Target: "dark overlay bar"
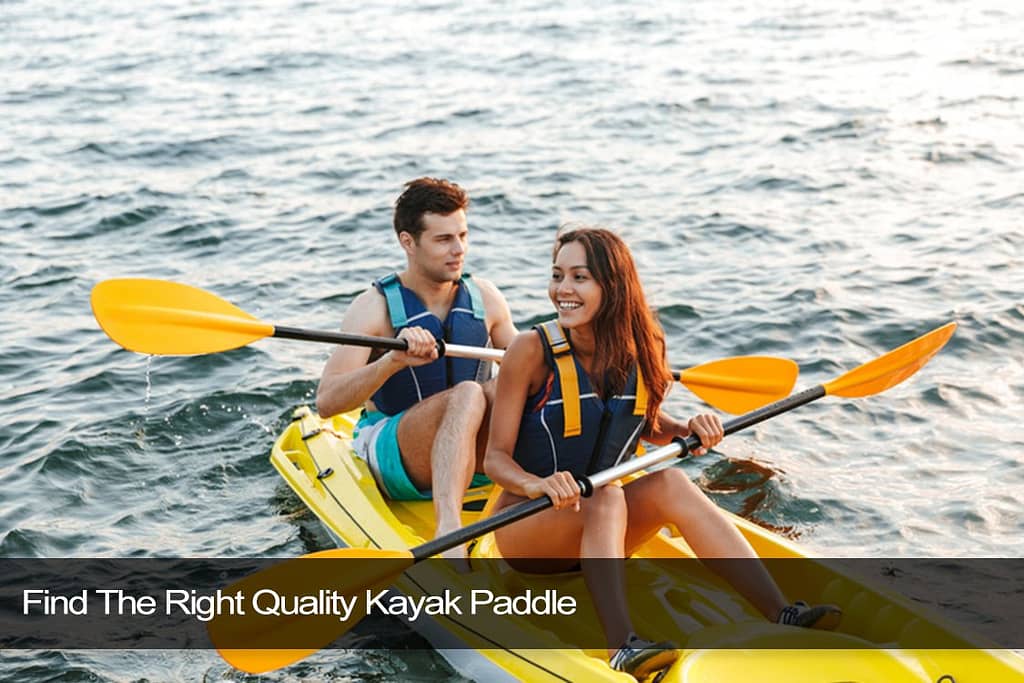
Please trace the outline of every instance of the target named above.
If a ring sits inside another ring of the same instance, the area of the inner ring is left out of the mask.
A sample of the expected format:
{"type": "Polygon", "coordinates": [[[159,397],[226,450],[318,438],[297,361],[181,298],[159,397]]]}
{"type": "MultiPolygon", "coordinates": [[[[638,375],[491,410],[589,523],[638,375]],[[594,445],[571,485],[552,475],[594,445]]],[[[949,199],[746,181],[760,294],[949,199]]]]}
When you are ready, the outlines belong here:
{"type": "MultiPolygon", "coordinates": [[[[461,573],[444,560],[426,560],[406,570],[388,559],[0,559],[0,649],[207,649],[215,646],[207,628],[212,624],[217,646],[224,648],[372,648],[374,640],[344,636],[362,617],[395,617],[426,633],[448,633],[444,646],[474,648],[606,648],[595,602],[573,562],[523,561],[514,569],[502,561],[475,561],[471,571],[461,573]]],[[[1024,559],[792,559],[763,561],[790,600],[837,604],[845,614],[836,634],[774,626],[727,586],[722,576],[745,577],[753,574],[749,560],[587,560],[587,569],[605,577],[621,573],[636,630],[644,637],[672,640],[684,647],[720,648],[869,649],[923,649],[1024,648],[1024,559]]],[[[607,600],[613,589],[609,584],[595,601],[607,600]]]]}

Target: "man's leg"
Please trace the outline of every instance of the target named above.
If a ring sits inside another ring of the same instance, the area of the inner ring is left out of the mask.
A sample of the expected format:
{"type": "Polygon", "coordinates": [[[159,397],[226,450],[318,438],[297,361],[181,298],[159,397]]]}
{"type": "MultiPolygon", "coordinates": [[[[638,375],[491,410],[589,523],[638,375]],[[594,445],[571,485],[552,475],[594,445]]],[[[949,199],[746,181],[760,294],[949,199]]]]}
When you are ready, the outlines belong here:
{"type": "MultiPolygon", "coordinates": [[[[483,388],[475,382],[463,382],[414,406],[402,416],[398,426],[397,435],[403,464],[409,478],[418,489],[432,489],[437,526],[434,534],[439,535],[456,530],[461,526],[461,509],[462,501],[478,462],[477,446],[479,433],[488,408],[483,388]]],[[[465,548],[461,547],[444,554],[450,557],[465,557],[465,548]]]]}
{"type": "Polygon", "coordinates": [[[475,472],[480,473],[484,472],[483,462],[485,457],[489,433],[489,429],[491,417],[491,409],[494,403],[497,380],[496,378],[492,378],[481,385],[483,389],[485,400],[485,410],[484,415],[477,433],[476,450],[476,461],[475,472]]]}

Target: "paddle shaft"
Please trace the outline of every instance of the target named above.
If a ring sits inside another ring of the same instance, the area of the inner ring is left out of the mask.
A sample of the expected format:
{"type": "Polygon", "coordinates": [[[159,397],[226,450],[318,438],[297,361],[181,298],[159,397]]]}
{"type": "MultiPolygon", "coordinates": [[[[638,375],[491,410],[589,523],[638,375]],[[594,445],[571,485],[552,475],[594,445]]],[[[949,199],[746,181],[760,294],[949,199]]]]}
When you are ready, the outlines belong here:
{"type": "MultiPolygon", "coordinates": [[[[551,507],[553,503],[549,497],[543,496],[511,506],[485,519],[411,549],[414,561],[423,560],[551,507]]],[[[699,438],[692,434],[685,438],[677,438],[671,443],[589,477],[584,477],[577,481],[582,496],[589,497],[594,490],[618,479],[648,468],[674,457],[683,457],[701,445],[699,438]]],[[[727,421],[723,424],[724,434],[729,435],[796,408],[824,397],[827,393],[823,385],[818,385],[727,421]]]]}
{"type": "MultiPolygon", "coordinates": [[[[950,323],[854,369],[834,380],[743,414],[723,425],[724,434],[730,434],[828,395],[847,398],[863,397],[880,393],[910,377],[944,346],[955,330],[956,324],[950,323]]],[[[552,501],[545,496],[513,506],[484,521],[406,551],[377,551],[402,562],[403,568],[463,543],[473,538],[552,506],[552,501]]],[[[578,482],[582,492],[589,494],[597,487],[675,456],[683,455],[698,446],[698,439],[692,434],[685,439],[677,438],[669,445],[578,482]]],[[[239,657],[227,660],[242,670],[259,673],[290,664],[306,656],[312,650],[272,650],[279,655],[268,659],[262,652],[254,658],[250,650],[235,651],[239,657]]],[[[382,584],[403,569],[392,574],[371,576],[373,584],[382,584]]],[[[330,632],[326,642],[340,635],[348,626],[342,625],[340,632],[330,632]]],[[[357,551],[355,557],[365,558],[374,554],[357,551]]]]}
{"type": "MultiPolygon", "coordinates": [[[[211,293],[185,284],[142,278],[105,280],[93,287],[90,302],[97,321],[110,338],[127,350],[156,355],[192,355],[233,350],[267,337],[407,351],[406,340],[389,336],[369,336],[348,331],[329,332],[269,324],[211,293]]],[[[749,356],[723,359],[673,373],[685,387],[708,404],[731,414],[740,414],[788,394],[792,389],[798,370],[795,363],[781,358],[749,356]]],[[[499,363],[505,354],[499,349],[453,344],[435,341],[437,355],[499,363]]]]}
{"type": "MultiPolygon", "coordinates": [[[[274,326],[273,337],[334,344],[349,345],[407,351],[408,345],[404,339],[371,336],[347,333],[330,332],[283,326],[274,326]]],[[[439,356],[444,356],[500,362],[505,354],[504,350],[491,348],[453,344],[438,339],[437,344],[439,356]]],[[[672,370],[675,380],[685,383],[687,370],[672,370]]]]}
{"type": "MultiPolygon", "coordinates": [[[[408,345],[405,339],[379,337],[336,332],[327,332],[275,325],[272,336],[282,338],[378,348],[407,351],[408,345]]],[[[450,344],[438,339],[437,344],[439,356],[445,356],[485,360],[500,361],[505,353],[500,349],[450,344]]]]}

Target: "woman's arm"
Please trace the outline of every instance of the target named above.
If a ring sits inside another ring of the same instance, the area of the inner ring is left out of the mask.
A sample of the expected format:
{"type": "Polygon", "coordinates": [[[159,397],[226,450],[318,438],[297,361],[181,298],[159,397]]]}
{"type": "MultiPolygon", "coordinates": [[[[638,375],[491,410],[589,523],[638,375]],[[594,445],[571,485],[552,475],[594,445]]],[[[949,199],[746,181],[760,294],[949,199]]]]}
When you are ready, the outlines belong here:
{"type": "Polygon", "coordinates": [[[666,445],[675,437],[685,438],[693,434],[697,435],[700,439],[703,447],[694,450],[693,455],[701,455],[721,441],[724,435],[722,423],[716,414],[698,414],[684,423],[661,411],[659,415],[658,431],[652,431],[649,426],[642,436],[644,440],[656,445],[666,445]]]}
{"type": "Polygon", "coordinates": [[[533,330],[517,335],[509,346],[501,364],[492,411],[488,443],[484,461],[484,472],[496,483],[510,493],[530,498],[548,495],[557,509],[578,504],[579,490],[570,473],[562,472],[543,478],[527,472],[514,460],[513,456],[521,422],[528,396],[538,391],[546,380],[548,372],[539,335],[533,330]]]}

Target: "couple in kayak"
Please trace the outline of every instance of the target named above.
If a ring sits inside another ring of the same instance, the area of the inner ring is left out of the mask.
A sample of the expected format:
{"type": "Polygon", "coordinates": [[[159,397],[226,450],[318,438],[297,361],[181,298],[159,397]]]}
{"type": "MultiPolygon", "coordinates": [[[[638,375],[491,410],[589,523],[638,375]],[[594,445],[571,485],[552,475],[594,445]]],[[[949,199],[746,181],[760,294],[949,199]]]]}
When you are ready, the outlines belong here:
{"type": "MultiPolygon", "coordinates": [[[[462,494],[485,474],[503,488],[497,509],[547,494],[554,507],[495,531],[497,546],[511,566],[525,568],[527,560],[544,559],[547,571],[564,571],[580,565],[589,589],[613,586],[612,594],[596,603],[613,668],[641,677],[671,663],[676,655],[673,644],[649,642],[634,634],[625,599],[621,563],[587,562],[593,558],[625,558],[666,525],[675,525],[700,558],[757,558],[755,551],[722,512],[677,468],[668,468],[640,478],[627,487],[611,484],[582,499],[575,480],[609,467],[634,454],[640,438],[656,445],[695,433],[701,440],[700,454],[723,439],[722,424],[716,415],[702,414],[683,422],[659,410],[674,379],[667,365],[664,333],[645,300],[633,258],[623,241],[607,229],[565,229],[556,237],[548,292],[558,318],[518,335],[506,302],[493,283],[462,272],[468,246],[467,195],[459,186],[444,180],[422,178],[409,182],[395,204],[394,227],[408,263],[404,272],[383,277],[353,301],[341,325],[344,332],[406,339],[409,350],[374,353],[363,347],[340,346],[326,363],[318,390],[317,407],[322,417],[364,407],[354,434],[354,449],[367,463],[383,493],[396,500],[434,499],[438,536],[459,528],[462,494]],[[438,357],[437,338],[453,344],[507,348],[498,379],[490,379],[490,369],[483,361],[438,357]]],[[[713,563],[713,568],[770,620],[798,626],[835,627],[840,613],[835,607],[789,603],[760,562],[713,563]]]]}

